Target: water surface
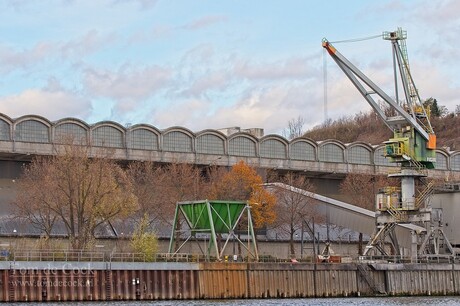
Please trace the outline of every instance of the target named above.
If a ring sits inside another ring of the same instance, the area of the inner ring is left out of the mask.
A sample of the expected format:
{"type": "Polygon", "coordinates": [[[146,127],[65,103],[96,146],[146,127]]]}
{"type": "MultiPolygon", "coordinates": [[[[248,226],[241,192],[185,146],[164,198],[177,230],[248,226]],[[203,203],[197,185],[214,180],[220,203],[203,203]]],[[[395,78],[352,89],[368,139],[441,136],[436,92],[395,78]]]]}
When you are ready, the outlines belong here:
{"type": "MultiPolygon", "coordinates": [[[[132,306],[137,305],[146,306],[150,305],[157,306],[209,306],[213,305],[222,306],[279,306],[299,306],[304,305],[327,306],[332,305],[337,306],[348,305],[371,306],[418,305],[416,306],[435,305],[449,306],[456,305],[460,305],[460,296],[453,296],[451,297],[389,297],[367,298],[325,298],[315,299],[311,298],[307,299],[264,299],[242,300],[219,300],[163,301],[123,301],[119,302],[115,301],[105,302],[87,302],[41,303],[38,305],[51,306],[60,306],[64,305],[79,306],[132,306]]],[[[33,305],[30,303],[15,303],[15,305],[26,306],[33,305]]]]}

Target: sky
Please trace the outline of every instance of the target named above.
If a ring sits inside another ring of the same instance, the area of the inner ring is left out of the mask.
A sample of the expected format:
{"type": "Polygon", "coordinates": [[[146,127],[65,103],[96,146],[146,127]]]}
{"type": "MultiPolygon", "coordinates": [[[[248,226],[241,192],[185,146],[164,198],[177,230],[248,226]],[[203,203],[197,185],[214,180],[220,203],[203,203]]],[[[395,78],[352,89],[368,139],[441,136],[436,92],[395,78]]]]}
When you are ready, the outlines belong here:
{"type": "MultiPolygon", "coordinates": [[[[91,124],[106,120],[114,121],[126,126],[144,123],[163,129],[175,126],[185,127],[194,132],[228,127],[263,128],[266,134],[282,134],[291,119],[303,118],[305,131],[320,124],[326,119],[337,119],[371,109],[330,57],[324,54],[321,42],[325,36],[331,42],[374,36],[402,27],[407,33],[407,47],[412,74],[422,100],[432,97],[452,112],[460,102],[460,67],[458,41],[460,34],[460,1],[452,0],[375,1],[361,0],[310,1],[306,0],[96,0],[0,0],[0,112],[12,118],[31,114],[40,115],[52,121],[70,117],[81,119],[91,124]]],[[[390,41],[379,38],[334,45],[337,49],[391,96],[395,95],[390,41]]]]}

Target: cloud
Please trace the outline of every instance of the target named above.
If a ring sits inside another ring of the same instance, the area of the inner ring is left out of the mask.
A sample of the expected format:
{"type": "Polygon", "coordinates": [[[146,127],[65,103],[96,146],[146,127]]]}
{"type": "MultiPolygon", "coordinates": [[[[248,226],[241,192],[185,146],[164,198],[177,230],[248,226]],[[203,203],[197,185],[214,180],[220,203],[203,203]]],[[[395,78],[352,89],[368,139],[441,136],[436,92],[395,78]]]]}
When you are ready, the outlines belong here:
{"type": "Polygon", "coordinates": [[[457,25],[459,21],[458,17],[460,14],[460,3],[456,0],[444,0],[440,1],[424,1],[424,3],[416,3],[413,13],[414,18],[418,18],[418,20],[431,26],[443,26],[452,22],[457,23],[457,25]]]}
{"type": "Polygon", "coordinates": [[[207,95],[210,91],[214,91],[216,90],[220,91],[224,91],[231,86],[232,80],[231,76],[228,72],[224,71],[214,71],[206,74],[199,78],[195,79],[189,87],[180,92],[181,96],[198,98],[207,95]]]}
{"type": "MultiPolygon", "coordinates": [[[[343,76],[328,79],[327,102],[327,108],[328,118],[335,120],[336,119],[349,116],[360,112],[361,111],[366,111],[370,110],[370,105],[362,96],[347,77],[343,76]]],[[[380,99],[376,96],[371,96],[377,101],[380,99]]],[[[322,101],[322,105],[324,105],[324,98],[322,101]]]]}
{"type": "Polygon", "coordinates": [[[319,68],[314,66],[314,62],[313,57],[297,57],[293,56],[270,62],[260,62],[255,59],[251,58],[244,59],[236,55],[227,54],[222,58],[214,49],[212,45],[206,44],[202,44],[186,52],[180,63],[180,73],[182,86],[184,89],[178,91],[181,96],[197,98],[207,96],[211,92],[216,91],[229,93],[232,96],[236,93],[227,92],[235,87],[248,86],[250,87],[255,85],[262,86],[269,84],[278,84],[285,81],[298,82],[317,77],[317,75],[321,75],[319,68]]]}
{"type": "Polygon", "coordinates": [[[381,7],[376,10],[376,13],[389,12],[387,11],[393,12],[391,11],[406,10],[407,8],[402,0],[394,0],[393,1],[389,1],[385,3],[383,3],[381,7]]]}
{"type": "Polygon", "coordinates": [[[460,2],[453,0],[443,0],[441,1],[425,1],[421,3],[416,3],[407,18],[410,22],[417,23],[418,30],[423,34],[418,37],[420,47],[419,50],[423,61],[430,60],[434,61],[438,64],[451,65],[453,59],[460,57],[460,53],[457,40],[460,33],[460,20],[458,17],[460,14],[460,2]]]}
{"type": "MultiPolygon", "coordinates": [[[[433,96],[443,105],[460,104],[457,97],[459,83],[454,60],[460,56],[456,43],[459,32],[460,3],[449,0],[413,2],[394,0],[362,5],[339,5],[341,19],[331,13],[332,23],[324,24],[324,18],[316,18],[322,3],[302,11],[317,15],[308,18],[294,14],[295,6],[286,8],[292,12],[280,25],[281,16],[259,5],[258,10],[232,10],[230,5],[167,4],[154,0],[114,0],[92,1],[56,0],[37,3],[24,0],[13,0],[0,4],[13,31],[0,44],[0,72],[4,75],[0,95],[1,111],[8,111],[14,116],[27,113],[53,114],[86,116],[89,112],[94,121],[102,119],[138,122],[153,110],[154,125],[182,125],[194,130],[232,126],[265,128],[267,132],[280,132],[291,118],[305,117],[308,127],[324,120],[323,79],[319,41],[307,43],[319,35],[317,29],[331,29],[331,35],[343,37],[363,37],[362,33],[371,30],[366,23],[378,16],[385,27],[396,20],[404,21],[410,31],[409,56],[416,84],[424,98],[433,96]],[[50,79],[45,87],[38,86],[51,75],[59,75],[60,80],[50,79]],[[81,93],[66,89],[62,84],[79,88],[81,93]],[[351,22],[341,29],[339,20],[351,22]],[[352,19],[365,27],[355,27],[352,19]],[[73,108],[80,104],[88,109],[73,108]],[[88,21],[81,23],[83,15],[88,21]]],[[[343,45],[345,55],[384,90],[393,91],[391,52],[387,42],[380,40],[379,45],[374,41],[350,46],[343,45]]],[[[328,73],[328,114],[334,119],[368,109],[368,104],[329,57],[330,69],[328,73]]]]}
{"type": "Polygon", "coordinates": [[[19,69],[27,69],[32,66],[43,61],[48,58],[54,53],[56,49],[54,44],[47,42],[39,42],[32,47],[28,49],[20,50],[15,50],[12,46],[2,45],[0,47],[0,71],[4,73],[8,73],[14,70],[19,69]]]}
{"type": "Polygon", "coordinates": [[[304,79],[318,73],[318,71],[309,64],[309,59],[304,57],[291,57],[283,60],[272,62],[262,62],[256,63],[245,60],[237,60],[234,65],[234,72],[236,76],[254,80],[271,80],[294,79],[304,79]]]}
{"type": "Polygon", "coordinates": [[[289,120],[300,116],[306,119],[307,124],[313,124],[318,118],[318,110],[322,105],[318,99],[321,94],[314,82],[305,81],[294,84],[288,82],[284,82],[274,85],[261,88],[255,87],[248,89],[241,99],[237,101],[234,105],[221,109],[216,112],[208,123],[212,123],[214,127],[218,127],[239,126],[247,128],[252,127],[258,127],[265,128],[267,133],[279,133],[286,127],[289,120]]]}
{"type": "Polygon", "coordinates": [[[0,72],[7,73],[20,69],[29,70],[48,61],[56,61],[59,57],[64,63],[66,59],[80,60],[85,56],[96,52],[108,46],[108,44],[115,41],[115,34],[101,35],[97,30],[91,30],[78,38],[64,42],[40,41],[36,43],[31,47],[22,49],[18,46],[0,45],[0,72]]]}
{"type": "Polygon", "coordinates": [[[159,124],[163,127],[169,127],[173,121],[175,125],[187,127],[195,131],[211,128],[215,129],[235,126],[239,126],[244,128],[255,127],[265,128],[267,133],[280,133],[290,119],[300,116],[308,118],[309,122],[316,122],[318,116],[311,117],[310,115],[318,112],[317,108],[323,105],[317,101],[321,92],[311,93],[310,89],[317,90],[312,83],[306,82],[294,84],[284,82],[277,85],[264,87],[256,86],[248,88],[242,93],[235,94],[236,99],[216,109],[212,105],[218,102],[211,100],[195,98],[183,100],[170,105],[164,110],[155,109],[153,124],[159,124]]]}
{"type": "Polygon", "coordinates": [[[171,96],[182,98],[209,98],[209,94],[216,91],[225,92],[231,86],[235,79],[231,69],[231,61],[221,59],[214,49],[212,45],[208,44],[200,44],[187,51],[182,57],[177,67],[177,73],[174,86],[171,90],[174,94],[171,96]]]}
{"type": "Polygon", "coordinates": [[[196,62],[204,63],[208,66],[209,66],[211,61],[213,60],[216,55],[213,45],[209,44],[201,44],[199,45],[194,47],[185,52],[184,55],[181,60],[181,65],[186,65],[187,63],[192,65],[197,63],[196,62]]]}
{"type": "Polygon", "coordinates": [[[460,98],[458,94],[460,90],[460,84],[452,81],[451,77],[444,72],[444,70],[429,63],[422,63],[412,66],[415,75],[414,78],[422,100],[427,99],[431,97],[436,98],[439,104],[447,107],[450,112],[455,110],[456,105],[460,105],[460,98]],[[430,73],[421,73],[426,71],[430,73]]]}
{"type": "Polygon", "coordinates": [[[151,28],[146,30],[142,29],[131,34],[127,41],[132,44],[147,43],[155,41],[163,38],[167,38],[171,36],[173,32],[174,28],[170,26],[164,25],[155,25],[151,28]]]}
{"type": "MultiPolygon", "coordinates": [[[[168,125],[166,120],[197,130],[208,128],[221,128],[229,126],[256,127],[269,127],[269,132],[280,132],[286,125],[289,120],[303,114],[307,115],[312,108],[317,108],[316,103],[322,110],[322,74],[317,62],[317,56],[290,56],[278,60],[262,62],[252,58],[242,59],[239,55],[225,54],[223,58],[214,49],[212,45],[203,44],[189,50],[182,58],[179,69],[170,92],[174,92],[172,102],[168,107],[170,114],[157,109],[155,113],[155,122],[161,122],[168,125]]],[[[310,123],[316,123],[319,117],[316,116],[310,123]]]]}
{"type": "Polygon", "coordinates": [[[6,6],[11,8],[15,10],[16,11],[21,11],[25,9],[30,3],[30,1],[26,0],[6,0],[6,6]]]}
{"type": "Polygon", "coordinates": [[[202,99],[187,99],[179,102],[169,104],[167,108],[159,109],[161,108],[154,109],[150,116],[151,118],[152,124],[159,128],[166,128],[177,125],[189,128],[195,131],[197,131],[211,127],[206,123],[208,118],[207,111],[210,107],[210,102],[202,99]]]}
{"type": "Polygon", "coordinates": [[[0,109],[6,114],[11,117],[18,117],[23,115],[32,114],[40,115],[51,120],[55,120],[71,116],[73,117],[84,118],[91,112],[91,102],[77,93],[63,88],[56,79],[50,79],[47,86],[41,89],[28,89],[16,95],[13,95],[0,97],[0,109]]]}
{"type": "Polygon", "coordinates": [[[208,27],[216,24],[219,23],[227,21],[227,17],[223,15],[210,15],[194,20],[194,21],[183,26],[184,29],[192,30],[196,30],[208,27]]]}
{"type": "Polygon", "coordinates": [[[132,111],[141,103],[146,99],[168,86],[172,78],[172,71],[168,68],[164,68],[156,65],[148,66],[141,68],[134,68],[128,65],[121,67],[118,71],[87,69],[84,71],[83,82],[85,89],[90,96],[109,98],[117,101],[117,110],[121,112],[132,111]]]}
{"type": "Polygon", "coordinates": [[[73,40],[59,44],[59,50],[62,57],[67,58],[72,58],[79,59],[85,55],[91,54],[96,52],[103,48],[107,47],[111,43],[116,42],[116,35],[114,34],[101,35],[97,30],[91,30],[79,37],[73,40]]]}
{"type": "Polygon", "coordinates": [[[119,4],[134,3],[138,5],[140,9],[144,10],[149,9],[151,9],[156,6],[156,4],[160,1],[158,0],[113,0],[114,5],[115,4],[119,4]]]}

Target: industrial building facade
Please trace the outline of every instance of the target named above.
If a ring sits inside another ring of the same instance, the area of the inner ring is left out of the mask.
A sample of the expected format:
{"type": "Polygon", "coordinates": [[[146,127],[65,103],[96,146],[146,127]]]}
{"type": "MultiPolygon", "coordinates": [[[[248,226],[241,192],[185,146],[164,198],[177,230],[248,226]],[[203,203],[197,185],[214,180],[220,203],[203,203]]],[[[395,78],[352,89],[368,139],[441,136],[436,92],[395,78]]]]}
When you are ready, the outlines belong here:
{"type": "MultiPolygon", "coordinates": [[[[390,167],[394,166],[383,156],[384,145],[373,146],[362,142],[346,144],[336,140],[316,141],[303,137],[290,140],[278,135],[264,135],[260,129],[242,130],[235,128],[224,131],[207,129],[196,133],[182,127],[172,127],[162,130],[147,124],[138,124],[127,127],[112,121],[103,121],[92,125],[75,118],[66,118],[52,122],[43,117],[35,115],[24,116],[14,119],[0,113],[0,152],[8,154],[25,154],[30,155],[53,154],[52,146],[62,143],[65,138],[70,136],[80,144],[96,147],[111,148],[120,154],[126,150],[129,154],[117,158],[138,160],[149,159],[156,161],[167,152],[182,154],[178,160],[201,163],[194,155],[214,156],[216,165],[232,165],[231,160],[238,158],[252,159],[256,158],[270,160],[267,164],[267,168],[291,168],[296,170],[307,162],[311,162],[390,167]]],[[[436,152],[436,166],[437,170],[460,171],[460,151],[452,152],[439,148],[436,152]]],[[[205,159],[207,163],[211,159],[205,159]]]]}

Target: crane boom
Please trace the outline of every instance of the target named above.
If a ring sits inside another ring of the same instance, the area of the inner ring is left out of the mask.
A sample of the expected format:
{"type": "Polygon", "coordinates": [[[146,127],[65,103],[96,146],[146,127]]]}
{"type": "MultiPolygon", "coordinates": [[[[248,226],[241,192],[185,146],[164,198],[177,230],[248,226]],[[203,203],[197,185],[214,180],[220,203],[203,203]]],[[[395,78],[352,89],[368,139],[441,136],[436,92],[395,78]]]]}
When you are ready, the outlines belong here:
{"type": "Polygon", "coordinates": [[[385,245],[389,243],[396,256],[402,255],[395,228],[396,224],[424,225],[426,231],[412,231],[411,260],[415,263],[419,255],[424,257],[428,254],[449,254],[455,257],[455,252],[440,228],[441,221],[433,219],[432,210],[425,199],[433,192],[433,182],[426,184],[424,189],[418,188],[424,184],[416,184],[416,180],[421,180],[429,175],[423,168],[434,168],[436,160],[436,137],[430,122],[430,110],[422,103],[410,72],[405,40],[408,34],[399,27],[397,31],[383,33],[383,39],[391,41],[392,45],[394,78],[395,82],[395,100],[390,97],[347,59],[327,40],[323,39],[322,45],[329,54],[383,121],[393,132],[393,138],[385,142],[384,157],[389,157],[391,162],[397,163],[402,167],[397,171],[391,171],[387,176],[400,180],[400,187],[388,186],[379,190],[376,199],[375,229],[362,255],[366,256],[376,252],[388,256],[385,245]],[[405,99],[401,101],[398,95],[398,87],[401,83],[403,88],[405,99]],[[374,101],[374,94],[391,108],[391,112],[379,102],[374,101]],[[437,242],[444,238],[444,248],[437,242]],[[399,83],[397,69],[399,67],[399,83]],[[427,249],[427,243],[432,244],[427,249]],[[391,113],[396,115],[387,115],[391,113]]]}
{"type": "MultiPolygon", "coordinates": [[[[386,142],[386,156],[389,156],[393,162],[398,162],[405,166],[415,164],[429,168],[434,168],[435,159],[436,138],[429,119],[429,114],[421,102],[410,72],[405,44],[406,33],[400,29],[394,32],[384,32],[383,39],[391,40],[393,52],[394,65],[398,65],[406,99],[403,103],[399,103],[397,98],[393,99],[378,86],[335,48],[327,39],[323,38],[322,45],[337,64],[386,125],[393,131],[394,137],[386,142]],[[374,99],[375,94],[396,112],[397,116],[387,116],[385,107],[374,99]],[[401,48],[400,41],[404,41],[401,48]]],[[[397,83],[397,77],[395,73],[395,83],[397,83]]]]}

